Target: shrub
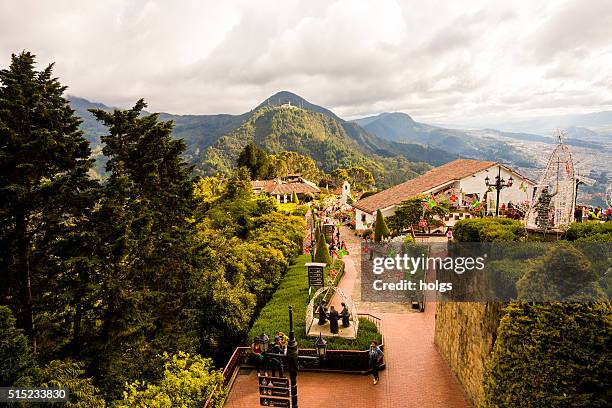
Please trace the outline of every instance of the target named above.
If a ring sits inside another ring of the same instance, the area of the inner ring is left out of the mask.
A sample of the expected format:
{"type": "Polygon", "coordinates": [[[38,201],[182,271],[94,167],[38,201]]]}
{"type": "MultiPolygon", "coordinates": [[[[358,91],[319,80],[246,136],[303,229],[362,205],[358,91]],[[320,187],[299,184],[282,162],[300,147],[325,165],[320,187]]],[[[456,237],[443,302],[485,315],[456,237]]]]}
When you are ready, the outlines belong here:
{"type": "Polygon", "coordinates": [[[612,223],[609,222],[605,223],[601,223],[597,221],[590,221],[582,223],[572,223],[565,234],[566,239],[571,241],[580,240],[578,241],[601,242],[612,242],[612,223]]]}
{"type": "Polygon", "coordinates": [[[377,210],[375,225],[375,242],[380,242],[391,234],[385,220],[380,210],[377,210]]]}
{"type": "Polygon", "coordinates": [[[316,262],[326,263],[328,265],[332,265],[332,260],[331,256],[329,252],[329,248],[326,242],[324,233],[319,232],[317,236],[315,253],[314,260],[316,262]]]}
{"type": "Polygon", "coordinates": [[[483,406],[487,408],[558,407],[607,407],[612,396],[612,366],[610,362],[610,345],[612,341],[612,307],[608,302],[596,303],[561,303],[533,304],[522,302],[516,302],[507,305],[497,333],[497,340],[485,375],[484,386],[485,393],[483,406]]]}
{"type": "Polygon", "coordinates": [[[453,228],[453,235],[456,240],[460,242],[498,242],[521,241],[525,235],[525,230],[523,224],[519,221],[510,219],[486,217],[477,219],[466,219],[458,221],[453,228]]]}
{"type": "Polygon", "coordinates": [[[138,381],[128,384],[123,394],[123,399],[116,402],[116,408],[141,407],[190,407],[203,406],[209,396],[213,396],[213,407],[222,407],[225,396],[225,392],[222,387],[223,383],[223,376],[221,370],[214,370],[210,359],[205,359],[198,355],[191,356],[183,352],[179,352],[171,357],[165,352],[163,356],[164,364],[164,373],[162,379],[156,384],[138,381]]]}

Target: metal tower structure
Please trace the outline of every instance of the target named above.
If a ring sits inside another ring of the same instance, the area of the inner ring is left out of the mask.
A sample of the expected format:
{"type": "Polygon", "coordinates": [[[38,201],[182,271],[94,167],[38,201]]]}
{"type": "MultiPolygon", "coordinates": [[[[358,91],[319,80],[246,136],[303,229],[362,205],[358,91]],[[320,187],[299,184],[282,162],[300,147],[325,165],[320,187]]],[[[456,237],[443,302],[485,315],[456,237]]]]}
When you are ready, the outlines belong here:
{"type": "Polygon", "coordinates": [[[538,183],[535,195],[525,218],[525,224],[528,229],[549,230],[565,230],[574,219],[576,191],[576,175],[570,149],[563,142],[565,134],[561,131],[557,131],[558,142],[551,155],[538,183]]]}

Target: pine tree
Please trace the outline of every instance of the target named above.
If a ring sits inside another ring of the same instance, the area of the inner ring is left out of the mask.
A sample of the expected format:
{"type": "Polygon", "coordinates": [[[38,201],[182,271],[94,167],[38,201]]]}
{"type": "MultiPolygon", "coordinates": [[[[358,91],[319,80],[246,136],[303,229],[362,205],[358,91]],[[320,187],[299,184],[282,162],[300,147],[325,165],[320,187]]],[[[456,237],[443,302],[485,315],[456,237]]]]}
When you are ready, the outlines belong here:
{"type": "Polygon", "coordinates": [[[131,110],[110,112],[91,110],[96,118],[109,128],[109,134],[100,138],[104,144],[103,152],[109,159],[106,166],[109,176],[104,188],[104,193],[96,214],[96,234],[101,243],[97,250],[97,258],[101,260],[101,303],[97,309],[101,326],[89,353],[101,355],[94,362],[93,372],[102,378],[102,386],[108,390],[116,390],[124,381],[155,370],[153,357],[165,351],[180,349],[187,352],[193,351],[197,344],[193,323],[188,314],[188,287],[195,262],[193,243],[195,228],[190,220],[195,208],[191,167],[186,165],[181,156],[185,148],[184,141],[171,139],[173,122],[160,122],[156,114],[143,116],[142,111],[147,105],[141,99],[131,110]],[[128,352],[137,349],[138,353],[128,352]]]}
{"type": "Polygon", "coordinates": [[[333,261],[329,252],[329,248],[326,241],[324,233],[319,231],[317,237],[315,253],[314,261],[317,262],[326,263],[327,265],[331,265],[333,261]]]}
{"type": "Polygon", "coordinates": [[[237,168],[244,167],[249,171],[251,179],[254,180],[269,179],[274,177],[274,169],[266,151],[258,147],[252,143],[248,143],[240,153],[237,159],[237,168]]]}
{"type": "Polygon", "coordinates": [[[6,275],[6,282],[0,289],[0,300],[10,305],[15,312],[19,327],[24,328],[32,341],[34,354],[37,350],[35,325],[36,315],[33,305],[42,293],[48,293],[44,285],[53,279],[61,271],[55,264],[53,251],[58,238],[64,236],[88,209],[91,204],[83,193],[92,187],[93,183],[87,174],[92,165],[88,143],[79,129],[80,121],[74,114],[63,94],[66,89],[52,75],[53,63],[41,71],[35,70],[35,56],[28,52],[12,56],[10,67],[0,71],[0,268],[6,275]]]}
{"type": "Polygon", "coordinates": [[[382,240],[390,235],[390,232],[387,225],[385,220],[380,210],[377,210],[375,225],[375,242],[381,242],[382,240]]]}

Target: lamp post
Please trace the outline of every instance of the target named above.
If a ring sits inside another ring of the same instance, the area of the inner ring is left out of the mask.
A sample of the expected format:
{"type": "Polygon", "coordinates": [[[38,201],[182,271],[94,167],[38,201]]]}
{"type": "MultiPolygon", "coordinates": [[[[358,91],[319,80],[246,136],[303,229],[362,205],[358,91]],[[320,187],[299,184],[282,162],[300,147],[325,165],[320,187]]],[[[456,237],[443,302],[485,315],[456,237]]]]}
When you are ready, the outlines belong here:
{"type": "Polygon", "coordinates": [[[485,186],[489,187],[493,186],[496,190],[496,209],[495,216],[498,217],[499,215],[499,207],[500,193],[503,188],[510,187],[513,185],[513,179],[512,174],[509,178],[507,182],[501,177],[501,166],[498,166],[498,174],[496,177],[495,183],[491,184],[488,175],[485,179],[485,186]]]}
{"type": "Polygon", "coordinates": [[[289,307],[289,323],[290,327],[289,338],[287,349],[288,368],[289,372],[290,380],[291,404],[292,408],[297,408],[298,406],[297,374],[298,366],[298,346],[295,338],[293,324],[293,312],[291,304],[289,307]]]}
{"type": "Polygon", "coordinates": [[[322,334],[320,331],[320,335],[315,344],[317,355],[320,361],[322,361],[325,359],[327,350],[327,342],[322,338],[322,334]]]}
{"type": "Polygon", "coordinates": [[[586,184],[585,183],[577,178],[576,177],[575,184],[576,182],[575,187],[574,206],[574,209],[577,205],[577,203],[578,191],[579,185],[584,184],[586,184]]]}
{"type": "Polygon", "coordinates": [[[286,358],[287,359],[290,383],[291,405],[292,408],[298,408],[298,396],[297,381],[298,363],[299,359],[306,360],[317,360],[320,362],[324,360],[327,352],[327,342],[322,337],[321,333],[315,344],[317,355],[317,357],[304,356],[300,357],[298,355],[298,347],[293,328],[293,312],[291,304],[289,307],[289,323],[290,327],[286,358]]]}

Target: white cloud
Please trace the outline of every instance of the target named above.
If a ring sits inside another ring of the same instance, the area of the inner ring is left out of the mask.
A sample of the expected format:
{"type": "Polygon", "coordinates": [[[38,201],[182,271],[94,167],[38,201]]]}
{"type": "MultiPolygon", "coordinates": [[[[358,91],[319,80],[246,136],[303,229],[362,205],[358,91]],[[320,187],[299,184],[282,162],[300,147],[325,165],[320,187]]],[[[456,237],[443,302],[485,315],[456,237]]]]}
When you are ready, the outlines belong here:
{"type": "Polygon", "coordinates": [[[0,65],[6,66],[11,52],[27,49],[37,54],[41,63],[56,61],[56,73],[69,88],[69,93],[110,104],[125,106],[144,96],[152,110],[185,113],[240,113],[248,110],[278,90],[290,90],[347,117],[390,111],[405,111],[420,120],[453,123],[470,123],[501,118],[610,109],[612,72],[612,3],[606,0],[534,1],[380,1],[335,0],[242,1],[119,1],[91,2],[62,0],[53,2],[0,0],[0,65]]]}

